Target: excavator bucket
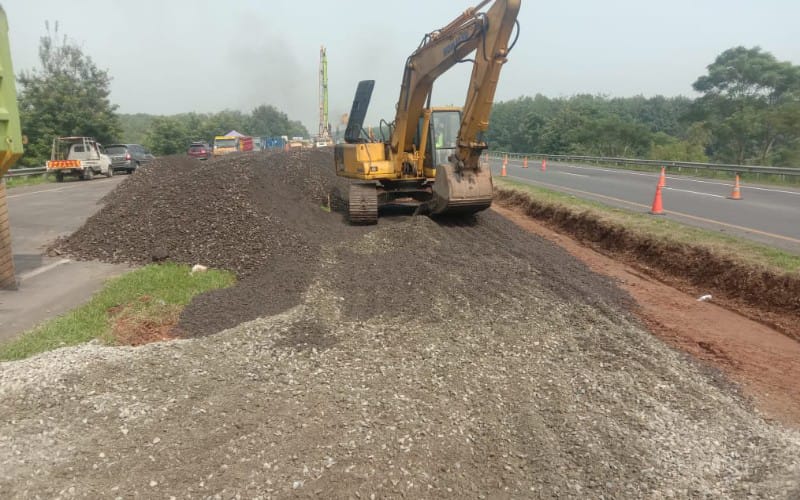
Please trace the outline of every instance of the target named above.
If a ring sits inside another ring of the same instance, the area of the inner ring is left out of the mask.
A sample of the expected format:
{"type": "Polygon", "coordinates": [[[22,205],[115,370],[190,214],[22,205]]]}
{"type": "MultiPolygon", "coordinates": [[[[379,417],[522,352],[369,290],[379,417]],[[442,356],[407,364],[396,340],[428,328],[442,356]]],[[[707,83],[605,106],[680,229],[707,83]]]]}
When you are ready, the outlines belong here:
{"type": "Polygon", "coordinates": [[[429,205],[431,214],[455,214],[474,213],[490,207],[493,195],[493,187],[490,170],[484,168],[470,169],[466,168],[459,171],[451,164],[437,165],[435,180],[433,186],[433,198],[429,205]]]}

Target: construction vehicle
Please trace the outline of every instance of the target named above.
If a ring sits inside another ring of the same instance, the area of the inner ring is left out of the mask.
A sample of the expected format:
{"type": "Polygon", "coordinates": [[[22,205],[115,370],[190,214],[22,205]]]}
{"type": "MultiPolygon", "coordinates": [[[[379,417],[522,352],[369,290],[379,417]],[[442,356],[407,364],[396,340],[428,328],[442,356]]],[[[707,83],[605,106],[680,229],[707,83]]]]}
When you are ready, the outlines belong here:
{"type": "MultiPolygon", "coordinates": [[[[15,163],[23,153],[23,142],[21,131],[15,85],[15,76],[13,72],[8,35],[8,26],[6,14],[0,5],[0,111],[0,175],[1,179],[15,163]]],[[[5,181],[0,179],[0,289],[14,289],[17,285],[15,275],[5,181]]]]}
{"type": "Polygon", "coordinates": [[[319,148],[333,145],[333,141],[331,133],[331,126],[329,122],[328,87],[327,62],[327,55],[325,47],[323,45],[320,49],[319,78],[319,91],[318,95],[319,101],[319,119],[318,134],[314,141],[314,147],[319,148]]]}
{"type": "Polygon", "coordinates": [[[101,174],[107,177],[113,176],[112,160],[105,152],[101,144],[90,137],[56,137],[53,142],[51,152],[51,160],[46,162],[47,173],[54,174],[57,182],[62,182],[67,175],[73,175],[83,180],[92,180],[95,174],[101,174]]]}
{"type": "Polygon", "coordinates": [[[240,133],[234,130],[229,132],[223,136],[216,136],[214,139],[213,152],[213,156],[219,156],[236,152],[253,151],[253,138],[240,133]]]}
{"type": "Polygon", "coordinates": [[[337,175],[368,182],[350,185],[349,216],[352,223],[370,224],[377,222],[379,207],[403,199],[409,199],[417,205],[419,211],[432,214],[473,213],[486,209],[491,205],[493,190],[490,170],[480,165],[481,154],[487,147],[482,135],[488,128],[492,104],[501,69],[516,41],[509,43],[515,26],[519,35],[517,18],[521,0],[485,0],[466,11],[445,27],[425,35],[420,45],[407,59],[394,121],[388,125],[389,138],[373,139],[364,129],[364,121],[374,85],[373,79],[359,82],[348,121],[344,144],[335,145],[335,166],[337,175]],[[463,108],[432,108],[430,104],[434,80],[460,62],[472,62],[472,74],[463,108]],[[464,59],[474,51],[473,59],[464,59]]]}
{"type": "Polygon", "coordinates": [[[263,150],[284,150],[288,143],[288,136],[273,136],[271,137],[261,137],[262,147],[263,150]]]}

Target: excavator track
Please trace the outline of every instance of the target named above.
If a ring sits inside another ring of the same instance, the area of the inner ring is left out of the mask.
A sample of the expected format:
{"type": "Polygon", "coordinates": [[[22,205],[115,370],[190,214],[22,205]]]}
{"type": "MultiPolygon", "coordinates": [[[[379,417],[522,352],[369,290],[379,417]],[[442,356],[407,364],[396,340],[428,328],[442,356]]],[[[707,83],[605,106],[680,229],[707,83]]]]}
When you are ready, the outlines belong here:
{"type": "Polygon", "coordinates": [[[378,195],[376,186],[370,182],[369,184],[354,184],[350,186],[349,195],[349,219],[352,224],[376,224],[378,217],[378,195]]]}

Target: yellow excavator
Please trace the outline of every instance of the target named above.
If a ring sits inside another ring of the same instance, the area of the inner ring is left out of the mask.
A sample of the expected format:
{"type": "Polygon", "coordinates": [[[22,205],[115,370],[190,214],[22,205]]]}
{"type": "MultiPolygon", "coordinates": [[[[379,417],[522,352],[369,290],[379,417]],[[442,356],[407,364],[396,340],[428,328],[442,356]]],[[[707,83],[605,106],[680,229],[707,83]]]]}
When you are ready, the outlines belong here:
{"type": "Polygon", "coordinates": [[[337,175],[368,182],[351,184],[349,194],[349,219],[354,224],[373,224],[377,222],[379,207],[404,199],[413,200],[422,212],[433,214],[474,213],[490,207],[493,194],[491,172],[480,164],[481,152],[487,148],[483,135],[488,128],[491,109],[501,69],[520,34],[517,19],[521,0],[485,0],[467,10],[445,27],[425,35],[420,45],[407,59],[394,121],[380,127],[380,133],[388,132],[388,139],[376,140],[375,134],[364,131],[364,121],[374,85],[374,80],[361,81],[358,85],[345,133],[345,143],[335,146],[335,166],[337,175]],[[472,74],[463,108],[430,107],[434,81],[453,66],[463,62],[472,63],[472,74]],[[510,42],[515,26],[517,36],[510,42]],[[473,52],[473,59],[465,59],[473,52]]]}

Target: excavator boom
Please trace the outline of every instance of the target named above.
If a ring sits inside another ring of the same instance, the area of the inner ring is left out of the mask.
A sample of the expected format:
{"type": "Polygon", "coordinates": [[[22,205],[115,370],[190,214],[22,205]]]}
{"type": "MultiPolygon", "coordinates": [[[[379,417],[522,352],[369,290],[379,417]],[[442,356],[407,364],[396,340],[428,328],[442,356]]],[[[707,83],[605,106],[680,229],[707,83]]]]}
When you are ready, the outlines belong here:
{"type": "Polygon", "coordinates": [[[378,182],[374,196],[365,185],[354,189],[358,199],[351,200],[351,218],[361,221],[374,221],[377,217],[377,208],[374,214],[354,213],[352,207],[357,206],[370,211],[375,207],[409,193],[415,192],[414,198],[431,213],[476,212],[490,206],[493,195],[491,173],[480,165],[480,155],[487,147],[482,135],[488,128],[491,109],[501,69],[513,45],[509,43],[516,24],[521,0],[483,0],[476,6],[465,11],[445,27],[427,34],[406,62],[394,121],[389,126],[390,138],[378,143],[363,133],[363,122],[374,82],[370,81],[361,82],[354,101],[345,137],[347,143],[336,147],[337,174],[348,177],[378,182]],[[454,110],[441,110],[429,107],[435,80],[458,63],[472,63],[472,72],[463,108],[454,111],[460,113],[455,131],[452,126],[454,110]]]}

